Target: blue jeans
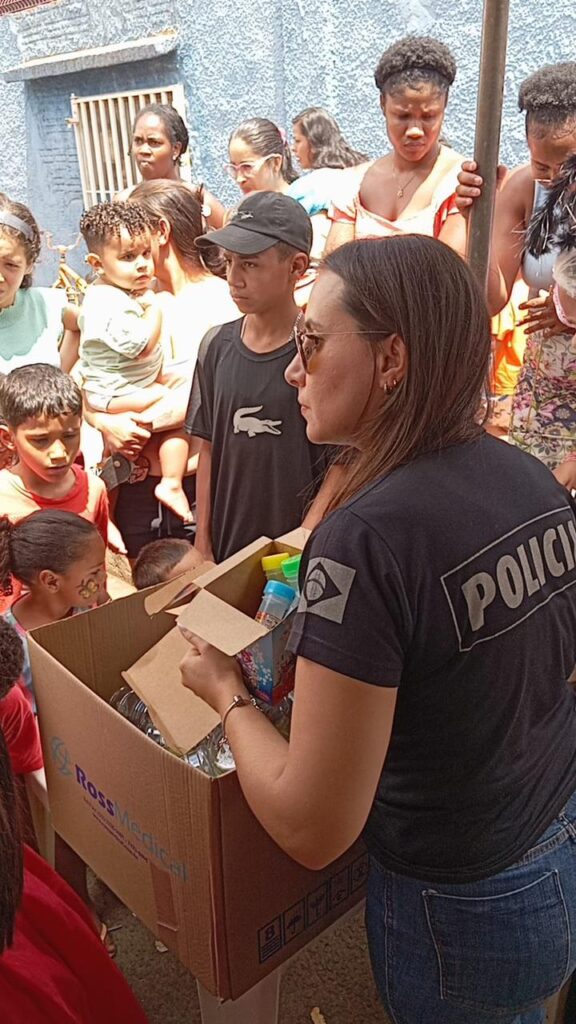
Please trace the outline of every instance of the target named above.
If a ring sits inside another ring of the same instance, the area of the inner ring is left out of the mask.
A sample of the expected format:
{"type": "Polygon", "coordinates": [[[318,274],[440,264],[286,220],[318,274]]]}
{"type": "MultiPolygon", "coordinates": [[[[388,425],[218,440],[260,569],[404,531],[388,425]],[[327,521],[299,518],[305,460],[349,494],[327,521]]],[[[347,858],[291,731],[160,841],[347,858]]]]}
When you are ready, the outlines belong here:
{"type": "Polygon", "coordinates": [[[483,881],[456,885],[427,883],[390,872],[373,860],[368,885],[366,923],[372,966],[380,997],[394,1024],[545,1024],[544,1001],[559,990],[576,967],[576,792],[539,840],[515,865],[483,881]]]}

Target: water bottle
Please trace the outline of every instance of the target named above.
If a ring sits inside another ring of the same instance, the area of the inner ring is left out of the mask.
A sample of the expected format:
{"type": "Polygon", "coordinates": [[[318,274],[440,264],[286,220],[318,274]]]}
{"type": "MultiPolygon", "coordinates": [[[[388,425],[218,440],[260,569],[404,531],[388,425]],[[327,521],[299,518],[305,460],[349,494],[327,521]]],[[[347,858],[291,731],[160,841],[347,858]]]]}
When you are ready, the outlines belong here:
{"type": "Polygon", "coordinates": [[[166,742],[150,718],[147,705],[130,687],[123,686],[110,699],[110,705],[137,728],[160,746],[166,747],[166,742]]]}
{"type": "Polygon", "coordinates": [[[290,557],[288,551],[273,555],[264,557],[261,560],[262,568],[266,577],[267,581],[286,582],[282,570],[282,563],[290,557]]]}
{"type": "MultiPolygon", "coordinates": [[[[235,762],[231,749],[220,724],[191,751],[184,758],[186,762],[212,778],[216,778],[230,771],[235,769],[235,762]]],[[[293,704],[292,693],[277,705],[272,706],[258,699],[258,705],[261,710],[285,739],[289,740],[291,719],[293,704]]]]}
{"type": "MultiPolygon", "coordinates": [[[[235,768],[235,764],[231,750],[219,724],[196,748],[185,755],[178,755],[189,764],[211,777],[215,778],[235,768]]],[[[130,687],[124,686],[115,693],[110,700],[110,705],[147,736],[162,747],[168,747],[164,739],[151,720],[147,706],[130,687]]]]}
{"type": "Polygon", "coordinates": [[[302,555],[299,554],[294,556],[286,558],[282,563],[281,567],[285,582],[294,589],[297,599],[300,595],[299,586],[299,573],[302,555]]]}
{"type": "Polygon", "coordinates": [[[235,768],[235,763],[231,749],[220,724],[196,747],[185,756],[186,762],[212,778],[216,778],[235,768]]]}
{"type": "Polygon", "coordinates": [[[255,619],[267,629],[270,630],[283,620],[289,611],[294,601],[294,590],[285,583],[270,581],[265,585],[262,601],[256,614],[255,619]]]}

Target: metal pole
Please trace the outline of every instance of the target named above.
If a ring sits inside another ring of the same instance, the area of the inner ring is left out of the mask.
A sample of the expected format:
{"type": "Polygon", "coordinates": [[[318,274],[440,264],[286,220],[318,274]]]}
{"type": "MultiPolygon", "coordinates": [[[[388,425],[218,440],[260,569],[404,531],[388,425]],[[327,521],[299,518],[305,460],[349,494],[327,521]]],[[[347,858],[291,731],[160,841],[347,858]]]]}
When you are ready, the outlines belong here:
{"type": "Polygon", "coordinates": [[[474,158],[484,182],[481,198],[474,202],[469,219],[467,247],[467,259],[479,282],[485,290],[487,283],[499,150],[508,28],[509,0],[484,0],[484,7],[474,158]]]}

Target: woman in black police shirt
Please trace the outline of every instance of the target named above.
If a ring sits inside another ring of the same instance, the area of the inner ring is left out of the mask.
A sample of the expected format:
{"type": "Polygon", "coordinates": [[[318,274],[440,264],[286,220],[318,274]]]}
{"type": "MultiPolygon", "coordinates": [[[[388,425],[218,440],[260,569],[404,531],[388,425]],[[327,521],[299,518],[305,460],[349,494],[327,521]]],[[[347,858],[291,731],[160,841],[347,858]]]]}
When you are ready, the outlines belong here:
{"type": "MultiPolygon", "coordinates": [[[[544,466],[530,456],[484,433],[477,421],[490,350],[489,323],[483,299],[469,269],[451,250],[430,238],[403,236],[351,243],[329,256],[312,293],[297,356],[286,375],[297,389],[310,440],[351,446],[356,451],[333,511],[315,531],[306,550],[302,597],[290,644],[298,656],[294,713],[290,744],[250,705],[235,706],[225,722],[245,797],[267,832],[295,859],[316,869],[341,854],[363,830],[373,860],[366,917],[373,967],[382,998],[396,1024],[538,1024],[546,1018],[541,1003],[564,983],[576,961],[576,722],[573,693],[567,682],[576,661],[576,524],[570,498],[544,466]]],[[[182,666],[184,681],[223,715],[236,695],[247,696],[235,664],[196,638],[182,666]]]]}

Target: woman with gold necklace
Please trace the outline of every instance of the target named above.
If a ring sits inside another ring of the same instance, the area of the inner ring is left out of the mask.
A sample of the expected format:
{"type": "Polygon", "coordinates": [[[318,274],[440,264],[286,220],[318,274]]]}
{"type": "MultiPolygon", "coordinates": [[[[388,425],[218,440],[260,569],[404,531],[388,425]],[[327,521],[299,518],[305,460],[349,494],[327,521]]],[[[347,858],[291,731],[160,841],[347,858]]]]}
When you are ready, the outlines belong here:
{"type": "Polygon", "coordinates": [[[342,172],[340,193],[334,201],[329,215],[333,223],[327,242],[328,252],[353,239],[405,233],[415,233],[438,236],[449,212],[455,208],[454,199],[460,155],[440,141],[449,89],[456,75],[456,63],[445,44],[426,37],[408,37],[391,46],[382,56],[375,71],[375,81],[380,93],[380,102],[392,151],[376,160],[342,172]]]}

